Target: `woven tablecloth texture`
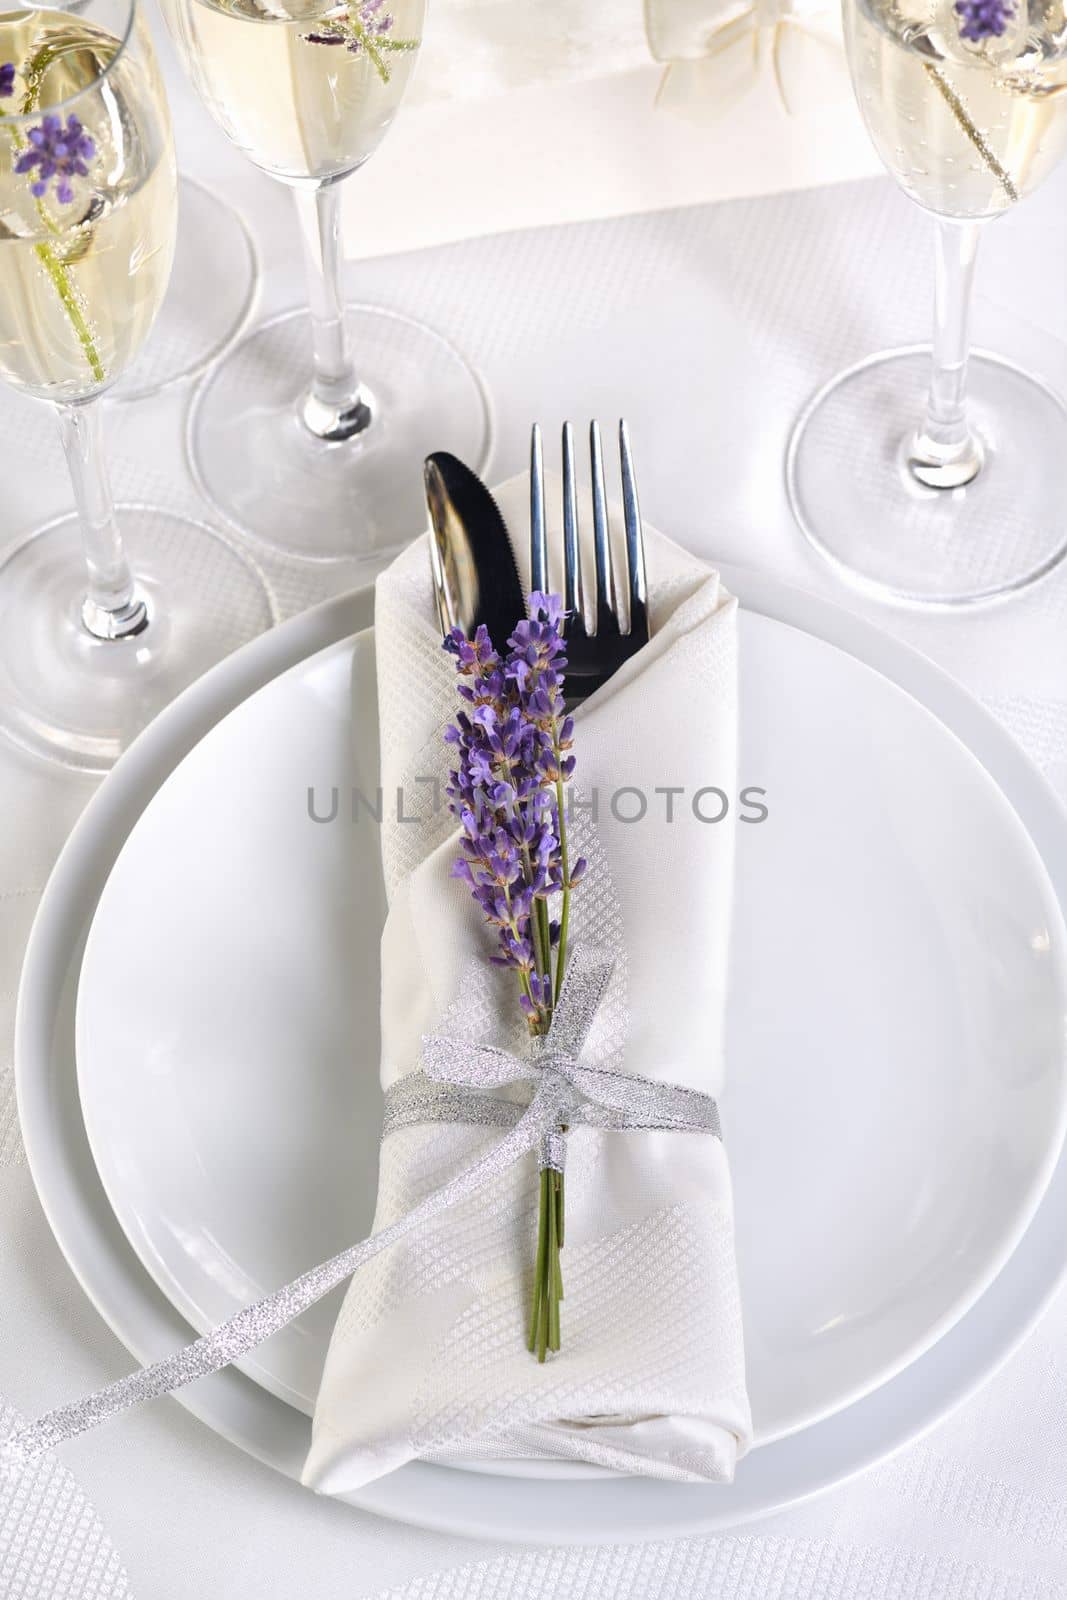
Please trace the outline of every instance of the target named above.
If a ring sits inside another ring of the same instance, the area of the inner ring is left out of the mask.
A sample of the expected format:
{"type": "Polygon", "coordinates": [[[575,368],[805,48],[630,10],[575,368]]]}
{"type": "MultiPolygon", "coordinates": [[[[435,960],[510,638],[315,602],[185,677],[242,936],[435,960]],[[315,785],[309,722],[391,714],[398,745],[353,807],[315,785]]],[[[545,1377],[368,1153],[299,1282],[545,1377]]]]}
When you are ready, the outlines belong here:
{"type": "MultiPolygon", "coordinates": [[[[855,607],[937,660],[988,704],[1067,799],[1067,567],[1022,599],[967,616],[926,616],[875,606],[846,593],[798,539],[785,504],[783,458],[789,427],[806,396],[837,369],[877,349],[925,337],[931,291],[930,224],[885,181],[497,236],[352,266],[352,294],[423,318],[462,348],[482,372],[495,409],[494,479],[520,470],[533,418],[553,432],[562,418],[629,417],[648,518],[709,559],[754,565],[855,607]]],[[[168,1400],[72,1443],[61,1458],[95,1505],[142,1600],[360,1600],[389,1595],[411,1600],[588,1600],[1048,1600],[1067,1593],[1067,1297],[1061,1296],[1030,1340],[976,1399],[894,1461],[800,1509],[729,1536],[623,1548],[524,1551],[406,1530],[313,1496],[242,1456],[168,1400]]],[[[126,1372],[130,1359],[87,1303],[52,1241],[20,1150],[10,1072],[15,993],[25,940],[49,869],[93,786],[0,745],[0,1306],[0,1392],[28,1415],[126,1372]]],[[[1067,167],[1031,201],[987,234],[979,270],[975,338],[1067,389],[1067,167]]],[[[236,158],[178,85],[173,92],[184,166],[242,207],[268,270],[260,295],[261,315],[301,300],[299,248],[283,193],[236,158]]],[[[188,388],[110,411],[111,452],[118,495],[207,515],[186,468],[182,436],[188,388]]],[[[5,393],[0,398],[3,469],[0,546],[70,505],[48,416],[5,393]]],[[[351,586],[357,567],[264,562],[283,615],[351,586]]]]}

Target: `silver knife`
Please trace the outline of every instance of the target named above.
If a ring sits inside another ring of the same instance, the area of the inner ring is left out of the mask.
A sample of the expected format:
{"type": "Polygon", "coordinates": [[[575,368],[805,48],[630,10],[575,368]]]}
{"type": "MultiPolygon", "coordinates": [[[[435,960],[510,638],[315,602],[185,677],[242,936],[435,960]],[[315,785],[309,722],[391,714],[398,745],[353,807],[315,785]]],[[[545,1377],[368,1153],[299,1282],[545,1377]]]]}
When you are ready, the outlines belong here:
{"type": "Polygon", "coordinates": [[[431,523],[430,553],[435,595],[442,634],[458,625],[469,638],[480,624],[485,624],[495,648],[502,653],[515,626],[528,612],[507,527],[493,497],[475,473],[448,452],[437,452],[425,458],[424,486],[431,523]]]}

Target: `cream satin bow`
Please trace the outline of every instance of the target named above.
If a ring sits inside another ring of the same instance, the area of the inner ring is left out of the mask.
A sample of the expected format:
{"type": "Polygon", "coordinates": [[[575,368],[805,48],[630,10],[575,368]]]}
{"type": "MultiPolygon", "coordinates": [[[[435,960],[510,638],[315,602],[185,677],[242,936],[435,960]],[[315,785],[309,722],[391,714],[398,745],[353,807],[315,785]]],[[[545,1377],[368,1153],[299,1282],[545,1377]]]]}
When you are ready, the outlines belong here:
{"type": "Polygon", "coordinates": [[[728,114],[769,72],[784,110],[790,115],[801,114],[848,95],[850,87],[836,8],[798,0],[732,0],[645,0],[645,23],[650,49],[656,60],[667,64],[657,94],[656,106],[707,123],[728,114]]]}

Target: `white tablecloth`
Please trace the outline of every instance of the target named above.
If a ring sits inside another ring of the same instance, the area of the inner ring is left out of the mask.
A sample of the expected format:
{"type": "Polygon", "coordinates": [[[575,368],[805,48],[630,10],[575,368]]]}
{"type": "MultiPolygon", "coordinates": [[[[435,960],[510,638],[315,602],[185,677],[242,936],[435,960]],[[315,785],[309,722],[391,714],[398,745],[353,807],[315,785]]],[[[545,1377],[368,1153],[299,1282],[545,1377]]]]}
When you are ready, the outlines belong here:
{"type": "MultiPolygon", "coordinates": [[[[504,478],[523,464],[531,420],[630,418],[648,518],[705,556],[756,565],[856,606],[797,538],[784,499],[782,461],[789,424],[809,391],[838,367],[884,345],[924,337],[930,292],[927,223],[886,181],[495,237],[362,264],[350,273],[358,297],[419,315],[457,342],[482,370],[497,414],[492,476],[504,478]]],[[[561,1600],[604,1594],[627,1600],[1046,1600],[1067,1593],[1067,1297],[1061,1297],[1034,1336],[978,1398],[895,1461],[805,1507],[729,1537],[623,1549],[527,1552],[415,1532],[311,1496],[212,1436],[170,1399],[74,1442],[63,1454],[113,1532],[139,1600],[359,1600],[384,1593],[420,1600],[517,1600],[549,1593],[561,1600]]],[[[49,868],[93,786],[0,747],[0,1306],[0,1391],[29,1415],[123,1373],[131,1362],[80,1293],[49,1234],[21,1155],[9,1073],[14,996],[24,942],[49,868]]],[[[1067,567],[1029,596],[981,614],[932,618],[868,606],[868,613],[948,667],[1001,716],[1067,798],[1067,567]]],[[[976,337],[1067,388],[1067,167],[1031,202],[988,234],[978,290],[976,337]]],[[[275,310],[300,300],[298,245],[284,194],[237,161],[179,90],[179,132],[187,168],[241,203],[268,266],[260,309],[275,310]]],[[[180,437],[187,391],[112,411],[111,444],[118,493],[204,512],[185,469],[180,437]]],[[[0,541],[15,538],[70,502],[48,418],[29,405],[4,399],[0,541]]],[[[268,572],[286,614],[349,585],[351,571],[272,562],[268,572]]]]}

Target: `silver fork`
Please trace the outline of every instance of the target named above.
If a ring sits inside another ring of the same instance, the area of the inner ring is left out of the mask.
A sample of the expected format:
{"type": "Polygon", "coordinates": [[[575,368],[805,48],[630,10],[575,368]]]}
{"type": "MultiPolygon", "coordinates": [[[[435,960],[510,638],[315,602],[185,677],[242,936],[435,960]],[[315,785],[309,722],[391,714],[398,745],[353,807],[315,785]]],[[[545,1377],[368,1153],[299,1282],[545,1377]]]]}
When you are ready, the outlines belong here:
{"type": "MultiPolygon", "coordinates": [[[[567,701],[583,700],[612,676],[622,663],[637,652],[650,638],[644,539],[627,423],[619,422],[619,446],[627,567],[627,628],[620,614],[608,523],[603,453],[599,423],[592,421],[589,434],[592,488],[595,582],[592,628],[586,623],[572,424],[563,423],[562,440],[565,635],[567,644],[567,701]]],[[[531,588],[547,591],[548,569],[542,432],[538,424],[533,425],[531,444],[531,588]]]]}

